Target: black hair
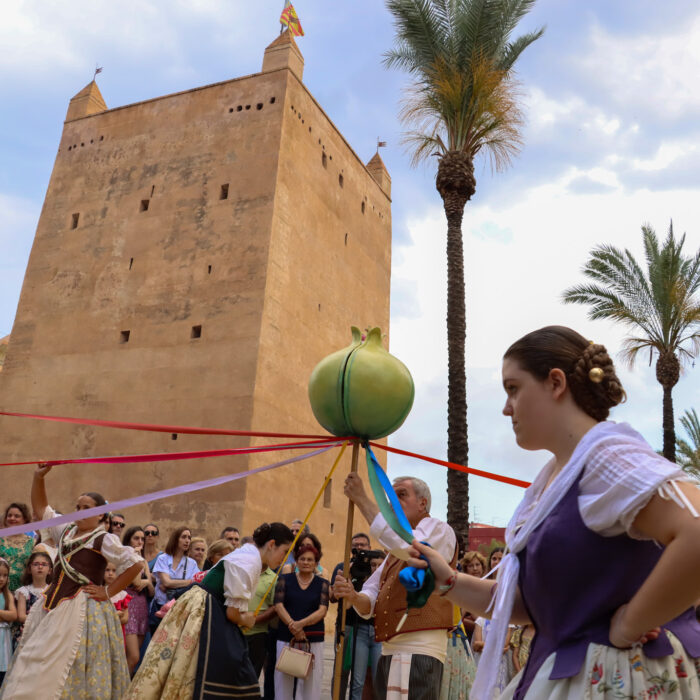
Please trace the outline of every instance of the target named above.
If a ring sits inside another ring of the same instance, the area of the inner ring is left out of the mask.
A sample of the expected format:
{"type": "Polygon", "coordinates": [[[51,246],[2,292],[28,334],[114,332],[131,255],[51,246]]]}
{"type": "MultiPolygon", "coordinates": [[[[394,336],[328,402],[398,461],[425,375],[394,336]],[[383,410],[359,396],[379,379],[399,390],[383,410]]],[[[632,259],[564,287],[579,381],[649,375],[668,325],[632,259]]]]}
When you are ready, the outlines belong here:
{"type": "MultiPolygon", "coordinates": [[[[96,507],[108,504],[107,503],[106,499],[100,494],[96,492],[83,492],[80,496],[86,496],[92,499],[95,503],[96,507]]],[[[110,516],[109,512],[100,516],[99,522],[106,522],[110,516]]]]}
{"type": "Polygon", "coordinates": [[[268,541],[273,540],[278,545],[291,543],[294,539],[294,535],[288,526],[280,522],[275,522],[271,523],[264,523],[257,528],[253,534],[253,539],[256,546],[260,548],[264,546],[268,541]]]}
{"type": "Polygon", "coordinates": [[[220,538],[224,539],[227,532],[235,532],[240,535],[239,529],[233,526],[226,526],[222,531],[220,535],[220,538]]]}
{"type": "Polygon", "coordinates": [[[126,546],[131,546],[130,541],[133,536],[136,532],[144,532],[144,547],[145,545],[145,535],[144,528],[137,526],[130,526],[125,532],[122,538],[122,544],[126,546]]]}

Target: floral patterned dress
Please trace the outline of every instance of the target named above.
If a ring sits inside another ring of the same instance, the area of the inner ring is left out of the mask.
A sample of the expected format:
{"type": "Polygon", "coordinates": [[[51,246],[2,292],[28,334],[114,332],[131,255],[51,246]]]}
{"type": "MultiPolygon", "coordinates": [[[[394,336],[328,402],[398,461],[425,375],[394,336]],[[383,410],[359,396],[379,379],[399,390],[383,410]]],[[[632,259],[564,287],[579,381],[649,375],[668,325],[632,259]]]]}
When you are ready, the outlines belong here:
{"type": "Polygon", "coordinates": [[[34,544],[34,538],[28,535],[23,534],[9,537],[4,537],[0,538],[0,557],[6,559],[10,565],[9,587],[12,592],[16,591],[21,585],[21,579],[23,571],[27,561],[31,555],[34,544]]]}
{"type": "MultiPolygon", "coordinates": [[[[54,570],[58,586],[52,595],[55,600],[33,605],[25,622],[23,634],[0,693],[0,700],[34,700],[40,699],[83,700],[120,700],[128,686],[129,678],[121,626],[112,602],[94,600],[79,588],[73,596],[61,597],[60,578],[66,576],[58,563],[54,570]]],[[[77,533],[70,525],[65,528],[51,528],[51,537],[62,544],[63,555],[69,563],[77,561],[78,548],[94,550],[103,562],[114,563],[118,576],[134,564],[143,561],[132,548],[123,546],[116,536],[99,529],[85,535],[77,533]]],[[[42,516],[46,520],[56,514],[49,506],[42,516]]]]}

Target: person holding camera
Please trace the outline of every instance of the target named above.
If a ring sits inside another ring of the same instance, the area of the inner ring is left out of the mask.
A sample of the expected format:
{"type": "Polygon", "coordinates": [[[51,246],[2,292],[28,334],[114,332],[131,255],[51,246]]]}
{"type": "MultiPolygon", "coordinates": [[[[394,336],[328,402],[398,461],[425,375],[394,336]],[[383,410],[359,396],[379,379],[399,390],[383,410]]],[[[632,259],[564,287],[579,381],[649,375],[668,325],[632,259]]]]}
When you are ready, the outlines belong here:
{"type": "MultiPolygon", "coordinates": [[[[374,621],[373,617],[366,619],[359,616],[351,606],[346,613],[345,639],[346,643],[344,658],[350,653],[350,665],[346,670],[344,663],[340,678],[340,697],[345,698],[351,668],[352,670],[350,700],[361,700],[368,666],[371,663],[373,681],[375,677],[382,646],[375,639],[374,621]]],[[[375,552],[370,549],[370,538],[365,532],[358,532],[352,536],[352,556],[350,564],[350,578],[355,589],[359,592],[372,572],[372,562],[375,558],[384,556],[382,552],[375,552]]],[[[342,574],[344,563],[340,562],[334,569],[331,580],[331,602],[338,602],[332,591],[338,574],[342,574]]],[[[336,646],[339,642],[342,611],[342,605],[338,605],[338,613],[336,621],[336,646]]]]}
{"type": "MultiPolygon", "coordinates": [[[[408,696],[413,700],[438,700],[447,646],[447,631],[453,627],[452,603],[434,594],[422,608],[413,609],[400,626],[406,612],[406,590],[398,580],[399,572],[406,564],[408,545],[393,531],[380,513],[377,505],[366,493],[361,477],[354,472],[346,478],[345,493],[357,506],[371,526],[370,533],[391,552],[357,592],[351,581],[337,574],[334,591],[335,598],[347,598],[361,617],[368,618],[375,614],[375,639],[383,644],[375,681],[375,697],[381,700],[408,696]]],[[[429,515],[431,500],[430,490],[425,482],[414,477],[399,477],[393,481],[393,487],[417,540],[427,542],[445,558],[456,564],[457,544],[455,533],[449,525],[429,515]]]]}

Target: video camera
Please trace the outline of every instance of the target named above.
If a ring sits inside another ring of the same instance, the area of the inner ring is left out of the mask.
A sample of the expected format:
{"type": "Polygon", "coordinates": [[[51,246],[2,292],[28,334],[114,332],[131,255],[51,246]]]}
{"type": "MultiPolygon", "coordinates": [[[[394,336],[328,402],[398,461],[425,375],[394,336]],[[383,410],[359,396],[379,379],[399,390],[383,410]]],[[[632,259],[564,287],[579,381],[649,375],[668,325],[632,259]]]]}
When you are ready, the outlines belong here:
{"type": "Polygon", "coordinates": [[[365,582],[370,576],[372,572],[371,567],[371,560],[375,558],[384,558],[384,553],[377,550],[361,550],[356,548],[352,548],[352,556],[350,562],[350,574],[351,580],[356,591],[360,591],[365,582]]]}

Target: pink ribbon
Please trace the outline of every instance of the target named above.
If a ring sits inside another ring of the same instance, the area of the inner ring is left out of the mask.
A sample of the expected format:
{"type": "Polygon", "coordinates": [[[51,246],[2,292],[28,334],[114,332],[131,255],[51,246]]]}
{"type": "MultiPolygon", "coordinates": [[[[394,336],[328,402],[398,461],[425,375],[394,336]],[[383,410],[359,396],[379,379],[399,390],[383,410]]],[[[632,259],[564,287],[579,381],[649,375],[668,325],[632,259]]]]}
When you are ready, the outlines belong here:
{"type": "Polygon", "coordinates": [[[343,443],[339,441],[330,445],[268,465],[231,475],[223,476],[170,488],[79,511],[79,518],[77,511],[36,522],[0,529],[0,537],[8,536],[66,524],[82,519],[150,502],[217,486],[261,472],[277,468],[322,454],[343,443]]]}

